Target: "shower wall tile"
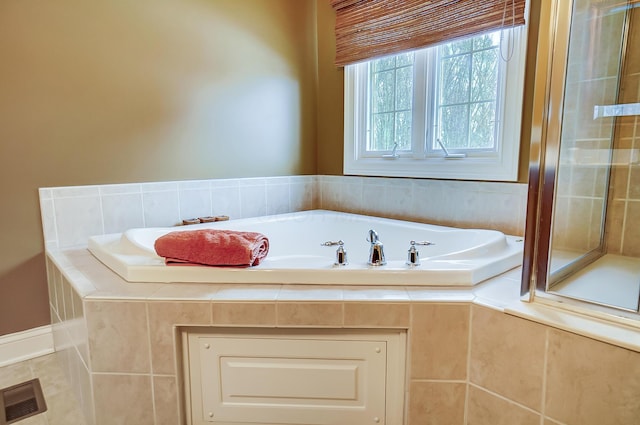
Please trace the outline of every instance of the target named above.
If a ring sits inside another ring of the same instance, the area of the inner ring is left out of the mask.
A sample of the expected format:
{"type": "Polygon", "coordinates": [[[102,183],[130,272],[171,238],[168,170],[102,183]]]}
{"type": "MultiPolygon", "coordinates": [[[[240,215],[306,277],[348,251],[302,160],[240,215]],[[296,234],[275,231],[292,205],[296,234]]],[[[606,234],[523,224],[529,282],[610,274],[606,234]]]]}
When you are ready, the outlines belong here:
{"type": "Polygon", "coordinates": [[[640,226],[638,226],[638,221],[640,218],[640,201],[634,201],[630,200],[627,203],[625,226],[622,247],[622,254],[627,256],[640,257],[640,226]]]}
{"type": "MultiPolygon", "coordinates": [[[[640,164],[632,164],[629,168],[628,194],[628,200],[640,200],[640,164]]],[[[640,133],[638,140],[640,143],[640,133]]]]}
{"type": "MultiPolygon", "coordinates": [[[[637,224],[640,220],[640,208],[636,207],[640,199],[640,168],[637,157],[640,146],[640,116],[627,116],[617,118],[616,130],[614,140],[614,148],[629,153],[625,161],[612,168],[612,182],[609,197],[609,207],[607,211],[607,226],[606,241],[609,252],[631,256],[640,257],[640,243],[638,239],[639,233],[637,224]]],[[[640,102],[640,51],[632,46],[640,44],[640,13],[637,8],[631,10],[629,15],[630,21],[625,62],[620,83],[619,103],[635,103],[640,102]]]]}
{"type": "Polygon", "coordinates": [[[622,251],[622,237],[624,225],[624,218],[626,210],[626,201],[614,200],[610,200],[608,205],[605,235],[607,243],[607,252],[614,254],[620,254],[622,251]]]}

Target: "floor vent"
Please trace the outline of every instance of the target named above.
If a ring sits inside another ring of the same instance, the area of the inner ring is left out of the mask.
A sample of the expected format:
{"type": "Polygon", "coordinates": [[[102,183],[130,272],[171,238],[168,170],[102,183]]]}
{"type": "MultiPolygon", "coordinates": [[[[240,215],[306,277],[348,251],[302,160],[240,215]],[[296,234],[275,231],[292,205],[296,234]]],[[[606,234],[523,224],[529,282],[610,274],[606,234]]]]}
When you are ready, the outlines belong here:
{"type": "Polygon", "coordinates": [[[24,419],[46,411],[47,409],[39,379],[38,378],[25,382],[0,390],[0,425],[9,425],[24,419]]]}

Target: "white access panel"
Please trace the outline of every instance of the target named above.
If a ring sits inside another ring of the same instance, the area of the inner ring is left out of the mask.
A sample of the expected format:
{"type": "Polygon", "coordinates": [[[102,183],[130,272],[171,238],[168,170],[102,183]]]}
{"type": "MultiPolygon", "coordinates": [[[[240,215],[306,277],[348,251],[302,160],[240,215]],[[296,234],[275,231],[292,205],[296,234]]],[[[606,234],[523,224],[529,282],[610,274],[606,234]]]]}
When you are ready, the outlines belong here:
{"type": "MultiPolygon", "coordinates": [[[[390,353],[395,359],[397,351],[396,342],[388,340],[391,335],[377,335],[369,333],[358,335],[336,332],[329,334],[325,331],[291,332],[287,335],[285,329],[279,334],[227,334],[209,335],[197,332],[188,334],[191,424],[293,424],[297,425],[366,424],[385,424],[390,413],[399,409],[388,405],[388,362],[390,353]]],[[[402,405],[402,388],[400,384],[398,396],[402,405]]],[[[404,358],[401,363],[404,372],[404,358]]],[[[395,373],[397,365],[391,368],[395,373]]]]}

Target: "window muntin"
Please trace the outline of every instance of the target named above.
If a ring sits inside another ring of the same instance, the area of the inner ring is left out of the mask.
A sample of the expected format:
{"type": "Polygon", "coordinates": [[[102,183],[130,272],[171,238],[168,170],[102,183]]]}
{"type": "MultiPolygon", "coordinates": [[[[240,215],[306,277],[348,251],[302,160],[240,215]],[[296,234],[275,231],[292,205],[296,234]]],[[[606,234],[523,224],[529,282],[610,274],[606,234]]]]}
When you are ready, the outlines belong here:
{"type": "Polygon", "coordinates": [[[373,60],[369,65],[369,128],[366,152],[387,152],[397,146],[397,150],[411,150],[411,138],[413,97],[414,52],[373,60]]]}
{"type": "Polygon", "coordinates": [[[434,118],[436,130],[429,144],[429,151],[442,151],[437,139],[450,151],[476,151],[483,150],[495,152],[497,148],[498,97],[501,86],[504,82],[500,77],[504,72],[504,68],[499,62],[500,30],[475,37],[448,43],[437,48],[436,74],[437,94],[435,98],[435,108],[436,114],[434,118]]]}

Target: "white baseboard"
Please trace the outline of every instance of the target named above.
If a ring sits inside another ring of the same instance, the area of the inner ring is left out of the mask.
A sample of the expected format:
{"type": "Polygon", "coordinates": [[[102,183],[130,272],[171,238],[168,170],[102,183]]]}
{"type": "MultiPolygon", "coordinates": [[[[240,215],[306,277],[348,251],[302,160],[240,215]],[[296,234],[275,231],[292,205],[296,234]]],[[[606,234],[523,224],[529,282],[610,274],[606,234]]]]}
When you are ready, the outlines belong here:
{"type": "Polygon", "coordinates": [[[2,336],[0,336],[0,367],[26,360],[54,352],[53,336],[51,325],[47,325],[40,327],[31,329],[2,336]]]}

